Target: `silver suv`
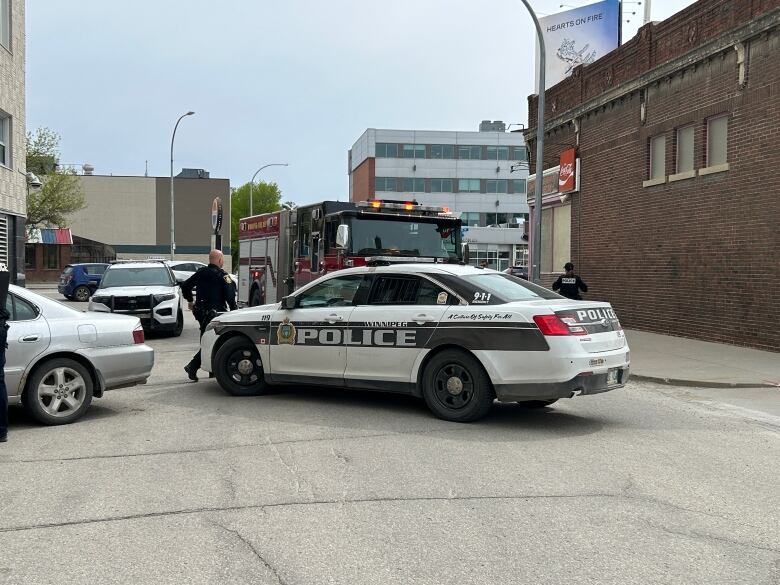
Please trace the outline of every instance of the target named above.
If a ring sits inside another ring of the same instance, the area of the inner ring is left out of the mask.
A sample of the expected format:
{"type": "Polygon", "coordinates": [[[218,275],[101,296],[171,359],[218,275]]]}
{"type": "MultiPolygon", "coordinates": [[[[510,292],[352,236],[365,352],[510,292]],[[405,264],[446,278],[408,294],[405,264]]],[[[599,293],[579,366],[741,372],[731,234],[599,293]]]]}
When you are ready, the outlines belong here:
{"type": "Polygon", "coordinates": [[[183,313],[181,307],[181,291],[169,266],[164,261],[126,261],[113,263],[105,272],[100,285],[91,298],[88,307],[88,311],[107,312],[136,316],[140,319],[144,330],[154,332],[166,332],[178,337],[183,329],[183,313]]]}

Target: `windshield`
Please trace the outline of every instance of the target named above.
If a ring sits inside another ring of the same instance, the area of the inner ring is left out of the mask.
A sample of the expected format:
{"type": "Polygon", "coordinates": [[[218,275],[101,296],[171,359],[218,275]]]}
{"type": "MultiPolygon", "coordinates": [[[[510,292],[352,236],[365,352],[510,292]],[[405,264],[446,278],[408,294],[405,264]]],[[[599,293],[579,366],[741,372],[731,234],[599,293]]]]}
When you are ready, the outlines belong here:
{"type": "Polygon", "coordinates": [[[169,270],[164,267],[117,267],[115,266],[106,271],[103,277],[99,288],[103,289],[111,287],[134,286],[173,286],[169,270]]]}
{"type": "Polygon", "coordinates": [[[494,304],[493,296],[497,297],[503,302],[544,299],[557,299],[562,297],[554,292],[537,285],[506,274],[498,273],[488,273],[463,277],[470,287],[474,291],[473,298],[466,299],[471,303],[484,304],[494,304]]]}
{"type": "Polygon", "coordinates": [[[351,223],[351,252],[356,255],[392,255],[418,257],[455,258],[460,247],[460,231],[455,221],[447,220],[429,222],[385,219],[354,218],[351,223]]]}

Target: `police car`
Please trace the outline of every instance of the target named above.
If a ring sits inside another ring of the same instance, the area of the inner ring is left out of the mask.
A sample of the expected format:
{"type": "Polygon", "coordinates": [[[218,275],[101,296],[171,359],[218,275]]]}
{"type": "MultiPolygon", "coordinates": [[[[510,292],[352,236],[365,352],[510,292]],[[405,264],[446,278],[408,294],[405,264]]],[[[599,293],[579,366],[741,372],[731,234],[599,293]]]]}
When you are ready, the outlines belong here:
{"type": "Polygon", "coordinates": [[[560,398],[599,393],[622,387],[629,379],[629,351],[623,331],[612,307],[606,302],[573,301],[527,281],[492,270],[453,264],[393,264],[340,270],[316,280],[276,303],[223,314],[210,323],[202,339],[202,368],[215,374],[220,386],[230,394],[241,396],[263,394],[271,384],[308,384],[407,393],[423,398],[432,412],[442,419],[465,422],[475,420],[487,414],[494,400],[517,402],[532,408],[548,406],[560,398]]]}

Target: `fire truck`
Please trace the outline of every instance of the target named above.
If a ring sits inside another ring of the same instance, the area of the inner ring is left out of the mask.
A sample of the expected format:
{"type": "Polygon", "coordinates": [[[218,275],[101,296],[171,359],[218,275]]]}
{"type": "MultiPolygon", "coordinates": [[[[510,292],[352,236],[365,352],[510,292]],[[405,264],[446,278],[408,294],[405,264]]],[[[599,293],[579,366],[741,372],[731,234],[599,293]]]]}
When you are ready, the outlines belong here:
{"type": "Polygon", "coordinates": [[[421,205],[414,201],[371,200],[359,203],[327,201],[240,219],[238,229],[239,250],[238,301],[243,307],[277,302],[298,288],[326,273],[371,262],[425,261],[430,262],[459,262],[461,258],[461,220],[449,214],[446,208],[421,205]]]}

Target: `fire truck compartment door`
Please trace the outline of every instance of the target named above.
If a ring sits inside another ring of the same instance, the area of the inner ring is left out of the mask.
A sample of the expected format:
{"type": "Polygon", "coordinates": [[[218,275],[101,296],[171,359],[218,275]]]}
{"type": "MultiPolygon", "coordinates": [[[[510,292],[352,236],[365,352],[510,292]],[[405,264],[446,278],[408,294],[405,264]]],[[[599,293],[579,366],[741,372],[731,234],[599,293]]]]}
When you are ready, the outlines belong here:
{"type": "Polygon", "coordinates": [[[277,378],[281,381],[295,381],[288,377],[301,378],[301,382],[317,382],[316,378],[333,379],[334,383],[343,381],[346,364],[346,352],[345,337],[348,332],[348,322],[354,307],[304,307],[291,310],[280,310],[275,312],[272,322],[272,341],[270,349],[270,366],[272,378],[277,378]]]}

